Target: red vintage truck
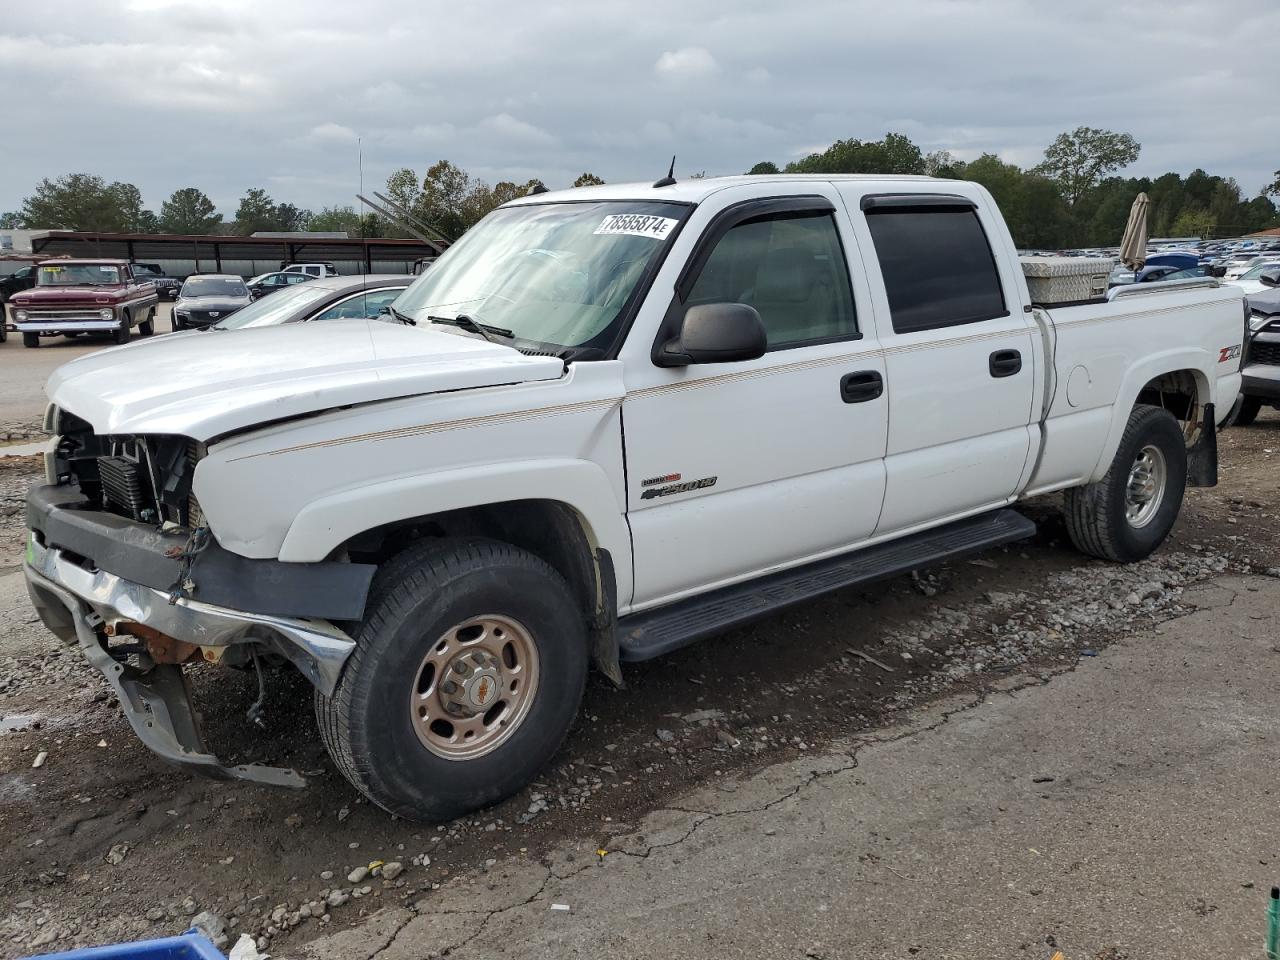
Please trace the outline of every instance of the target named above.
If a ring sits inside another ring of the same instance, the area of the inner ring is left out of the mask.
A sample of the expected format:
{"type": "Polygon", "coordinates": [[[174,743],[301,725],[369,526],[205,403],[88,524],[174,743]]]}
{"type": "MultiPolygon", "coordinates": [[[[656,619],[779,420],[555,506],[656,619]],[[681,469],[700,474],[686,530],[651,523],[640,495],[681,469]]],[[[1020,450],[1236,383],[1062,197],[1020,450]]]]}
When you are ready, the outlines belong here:
{"type": "Polygon", "coordinates": [[[10,315],[14,328],[22,334],[24,347],[37,347],[41,336],[74,335],[81,333],[110,333],[116,343],[127,343],[135,326],[142,336],[151,336],[159,297],[153,282],[136,277],[128,261],[113,259],[58,259],[38,264],[35,287],[14,294],[9,301],[10,315]]]}

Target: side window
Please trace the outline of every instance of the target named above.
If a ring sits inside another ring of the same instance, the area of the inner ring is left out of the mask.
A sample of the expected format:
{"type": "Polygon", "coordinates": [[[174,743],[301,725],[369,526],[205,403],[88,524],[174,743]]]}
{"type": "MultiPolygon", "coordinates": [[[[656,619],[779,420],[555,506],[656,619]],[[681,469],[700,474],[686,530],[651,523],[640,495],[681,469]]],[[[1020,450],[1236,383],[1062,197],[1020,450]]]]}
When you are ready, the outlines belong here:
{"type": "Polygon", "coordinates": [[[295,284],[303,282],[308,279],[307,275],[299,273],[294,273],[283,277],[280,282],[283,284],[295,284]]]}
{"type": "Polygon", "coordinates": [[[394,302],[403,291],[403,288],[392,288],[368,292],[365,296],[366,316],[375,316],[386,306],[394,302]]]}
{"type": "Polygon", "coordinates": [[[367,313],[365,307],[365,296],[360,294],[341,301],[328,308],[316,316],[312,317],[312,321],[319,321],[339,319],[364,318],[367,313]]]}
{"type": "Polygon", "coordinates": [[[985,321],[1008,314],[993,254],[976,212],[966,206],[964,207],[870,208],[866,215],[887,292],[893,328],[899,334],[985,321]]]}
{"type": "Polygon", "coordinates": [[[746,221],[733,227],[719,240],[690,291],[686,305],[735,301],[753,306],[763,319],[770,351],[812,343],[859,337],[848,270],[832,214],[816,214],[787,214],[746,221]]]}

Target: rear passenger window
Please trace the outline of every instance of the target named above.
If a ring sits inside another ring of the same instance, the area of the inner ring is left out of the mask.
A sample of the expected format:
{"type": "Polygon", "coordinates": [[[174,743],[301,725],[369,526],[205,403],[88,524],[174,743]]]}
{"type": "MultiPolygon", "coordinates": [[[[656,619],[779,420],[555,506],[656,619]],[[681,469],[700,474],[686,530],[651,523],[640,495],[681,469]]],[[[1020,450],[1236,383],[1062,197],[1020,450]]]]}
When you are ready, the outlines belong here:
{"type": "Polygon", "coordinates": [[[718,241],[687,298],[686,305],[728,302],[744,303],[757,309],[766,330],[769,350],[858,337],[849,275],[834,221],[829,213],[817,215],[791,214],[746,221],[733,227],[718,241]]]}
{"type": "Polygon", "coordinates": [[[976,212],[969,208],[943,208],[933,207],[899,208],[868,209],[866,215],[886,288],[893,328],[899,334],[978,322],[1008,315],[993,254],[976,212]]]}

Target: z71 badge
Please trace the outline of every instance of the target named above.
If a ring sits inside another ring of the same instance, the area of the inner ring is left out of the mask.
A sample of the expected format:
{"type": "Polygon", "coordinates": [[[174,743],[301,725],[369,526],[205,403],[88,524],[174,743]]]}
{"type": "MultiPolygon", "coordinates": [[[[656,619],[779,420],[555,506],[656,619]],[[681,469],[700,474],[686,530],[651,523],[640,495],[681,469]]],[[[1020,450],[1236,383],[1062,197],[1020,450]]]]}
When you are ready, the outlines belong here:
{"type": "Polygon", "coordinates": [[[641,499],[650,499],[664,497],[712,487],[716,484],[718,477],[713,476],[705,478],[646,489],[641,495],[641,499]]]}
{"type": "Polygon", "coordinates": [[[1241,355],[1242,348],[1241,345],[1234,345],[1221,348],[1218,363],[1224,363],[1237,358],[1241,355]]]}

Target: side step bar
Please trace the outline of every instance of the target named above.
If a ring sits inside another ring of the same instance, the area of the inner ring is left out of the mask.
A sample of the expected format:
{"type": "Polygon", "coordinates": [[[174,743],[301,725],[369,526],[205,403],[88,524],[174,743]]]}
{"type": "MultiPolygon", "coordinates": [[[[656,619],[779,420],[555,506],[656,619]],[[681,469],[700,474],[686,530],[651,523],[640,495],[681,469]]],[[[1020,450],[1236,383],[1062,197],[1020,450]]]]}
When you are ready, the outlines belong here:
{"type": "Polygon", "coordinates": [[[662,656],[702,638],[737,627],[840,588],[864,584],[1032,536],[1036,529],[1034,522],[1012,510],[1001,509],[916,534],[718,590],[649,611],[626,616],[618,621],[621,660],[635,662],[662,656]]]}

